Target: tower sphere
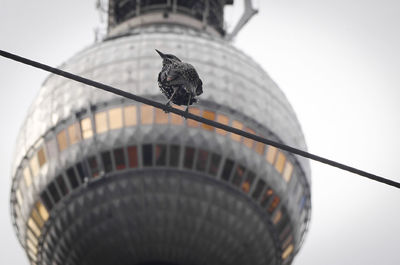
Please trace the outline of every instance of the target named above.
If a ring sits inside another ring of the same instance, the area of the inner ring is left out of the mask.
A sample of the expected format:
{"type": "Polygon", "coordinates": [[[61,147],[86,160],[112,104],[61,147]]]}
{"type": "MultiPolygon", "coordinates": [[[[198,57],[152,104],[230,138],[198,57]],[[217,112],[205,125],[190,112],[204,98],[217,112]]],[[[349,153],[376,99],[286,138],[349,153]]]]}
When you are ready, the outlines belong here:
{"type": "MultiPolygon", "coordinates": [[[[11,210],[15,231],[32,264],[242,264],[290,264],[299,250],[308,226],[311,208],[310,193],[310,171],[308,161],[297,156],[209,126],[145,105],[51,74],[43,84],[27,115],[18,137],[12,173],[11,210]]],[[[115,1],[109,3],[109,29],[106,39],[86,48],[61,65],[61,69],[161,102],[165,101],[157,86],[157,75],[161,67],[160,57],[153,49],[173,54],[195,66],[203,80],[204,92],[199,102],[189,110],[193,113],[297,148],[306,149],[305,141],[297,118],[285,95],[257,63],[224,39],[225,33],[222,28],[223,6],[230,1],[115,1]],[[191,8],[195,2],[202,3],[195,9],[191,8]],[[212,9],[216,18],[210,19],[212,9]]]]}

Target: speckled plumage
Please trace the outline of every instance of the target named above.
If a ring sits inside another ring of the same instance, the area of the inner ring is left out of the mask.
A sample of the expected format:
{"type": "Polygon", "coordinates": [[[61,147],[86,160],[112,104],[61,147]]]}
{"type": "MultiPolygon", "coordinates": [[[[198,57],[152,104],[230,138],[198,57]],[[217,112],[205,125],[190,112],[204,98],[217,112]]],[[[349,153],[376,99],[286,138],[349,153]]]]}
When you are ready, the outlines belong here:
{"type": "Polygon", "coordinates": [[[203,93],[202,86],[202,82],[197,72],[194,67],[190,64],[183,62],[175,56],[170,54],[164,54],[156,50],[160,55],[163,59],[163,65],[161,70],[158,76],[158,83],[160,88],[162,92],[169,100],[167,103],[168,105],[170,101],[177,105],[191,105],[197,101],[196,97],[203,93]]]}

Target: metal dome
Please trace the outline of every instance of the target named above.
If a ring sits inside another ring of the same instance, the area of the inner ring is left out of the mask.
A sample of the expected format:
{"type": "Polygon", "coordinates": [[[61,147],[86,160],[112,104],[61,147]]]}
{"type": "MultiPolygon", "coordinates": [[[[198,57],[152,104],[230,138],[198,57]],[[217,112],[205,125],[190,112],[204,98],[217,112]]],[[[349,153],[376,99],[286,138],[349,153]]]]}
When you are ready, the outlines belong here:
{"type": "MultiPolygon", "coordinates": [[[[114,95],[51,74],[44,83],[32,105],[18,137],[13,168],[13,183],[11,199],[14,222],[21,243],[26,249],[32,263],[79,264],[130,264],[133,259],[138,264],[150,261],[147,257],[157,257],[152,262],[168,262],[174,264],[272,264],[289,263],[300,247],[310,215],[310,171],[308,162],[302,158],[216,131],[212,128],[177,119],[171,114],[164,118],[156,111],[114,95]],[[181,154],[177,168],[170,168],[172,161],[158,165],[159,151],[165,150],[167,159],[172,159],[172,144],[179,146],[181,154]],[[131,145],[137,146],[138,168],[127,171],[131,145]],[[126,109],[135,107],[134,127],[128,127],[126,109]],[[111,113],[115,110],[120,113],[121,125],[113,126],[111,113]],[[222,161],[212,174],[213,154],[222,161]],[[204,169],[197,165],[205,151],[207,155],[204,169]],[[126,167],[119,173],[118,165],[119,153],[126,167]],[[135,234],[129,229],[143,228],[150,233],[135,234]],[[135,248],[131,252],[117,250],[127,244],[135,248]],[[244,177],[255,174],[246,189],[244,177]],[[141,195],[136,198],[128,194],[138,188],[141,195]],[[91,157],[95,157],[98,172],[94,173],[91,157]],[[268,208],[275,200],[272,194],[280,195],[273,208],[268,208]],[[131,214],[136,209],[143,209],[143,215],[131,214]],[[103,118],[107,125],[105,129],[99,128],[103,118]],[[146,154],[150,155],[150,163],[146,166],[146,154]],[[88,169],[80,171],[79,164],[85,165],[88,169]],[[106,235],[108,243],[98,241],[106,235]],[[77,132],[79,136],[75,142],[72,135],[77,132]],[[106,259],[112,253],[121,256],[106,259]],[[240,184],[234,184],[239,173],[240,184]],[[178,193],[174,182],[184,193],[178,193]],[[281,219],[288,220],[280,227],[281,219]],[[136,247],[142,243],[150,247],[136,247]]],[[[163,101],[155,80],[161,65],[160,59],[154,48],[173,54],[195,66],[203,80],[204,93],[194,111],[203,116],[221,121],[302,149],[307,148],[295,113],[282,92],[260,66],[243,53],[222,39],[184,27],[167,25],[155,25],[136,29],[128,35],[96,43],[77,54],[59,68],[134,93],[163,101]]]]}

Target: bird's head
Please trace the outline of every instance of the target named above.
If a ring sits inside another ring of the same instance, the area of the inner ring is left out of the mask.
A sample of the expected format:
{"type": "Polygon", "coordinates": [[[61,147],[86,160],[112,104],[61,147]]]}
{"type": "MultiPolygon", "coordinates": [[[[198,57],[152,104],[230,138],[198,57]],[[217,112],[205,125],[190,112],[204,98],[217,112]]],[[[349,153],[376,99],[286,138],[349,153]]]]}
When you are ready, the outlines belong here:
{"type": "Polygon", "coordinates": [[[156,51],[160,56],[163,60],[163,64],[169,64],[175,61],[175,62],[178,61],[176,62],[181,62],[181,60],[177,57],[175,55],[169,54],[165,54],[156,49],[155,49],[156,51]]]}

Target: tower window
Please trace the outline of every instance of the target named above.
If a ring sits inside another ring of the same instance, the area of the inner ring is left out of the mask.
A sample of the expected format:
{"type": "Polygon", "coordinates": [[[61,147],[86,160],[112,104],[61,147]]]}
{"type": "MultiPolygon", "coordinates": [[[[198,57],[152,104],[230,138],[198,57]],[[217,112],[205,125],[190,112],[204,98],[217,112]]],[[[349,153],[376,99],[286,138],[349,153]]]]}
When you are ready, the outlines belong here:
{"type": "Polygon", "coordinates": [[[141,123],[145,125],[154,123],[153,122],[153,109],[155,109],[151,106],[146,105],[142,105],[141,108],[141,123]]]}
{"type": "Polygon", "coordinates": [[[130,146],[128,147],[128,151],[129,167],[132,168],[136,168],[138,166],[138,162],[137,147],[135,146],[130,146]]]}
{"type": "Polygon", "coordinates": [[[68,145],[67,140],[67,138],[65,130],[62,131],[57,134],[57,139],[58,145],[60,152],[61,152],[66,149],[68,145]]]}
{"type": "Polygon", "coordinates": [[[66,185],[62,176],[63,175],[59,175],[56,179],[56,181],[58,185],[63,196],[67,195],[69,191],[66,185]]]}
{"type": "Polygon", "coordinates": [[[128,106],[124,108],[124,118],[125,126],[133,126],[137,124],[137,111],[136,106],[128,106]]]}
{"type": "Polygon", "coordinates": [[[256,201],[260,196],[263,190],[266,185],[265,181],[264,181],[261,179],[259,179],[257,183],[253,193],[252,196],[256,201]]]}
{"type": "Polygon", "coordinates": [[[80,141],[80,136],[79,125],[78,123],[74,123],[68,127],[68,132],[70,144],[72,145],[80,141]]]}
{"type": "MultiPolygon", "coordinates": [[[[242,123],[238,121],[234,120],[232,123],[232,127],[240,130],[243,129],[243,123],[242,123]]],[[[234,140],[239,142],[241,140],[242,136],[232,133],[231,134],[231,138],[234,140]]]]}
{"type": "MultiPolygon", "coordinates": [[[[214,121],[215,119],[215,112],[206,110],[205,110],[203,112],[203,117],[206,119],[214,121]]],[[[211,131],[215,130],[214,129],[214,127],[206,124],[202,124],[203,129],[211,131]]]]}
{"type": "Polygon", "coordinates": [[[166,146],[165,144],[158,144],[156,145],[155,154],[155,161],[157,166],[165,166],[166,164],[166,155],[167,151],[166,146]]]}
{"type": "MultiPolygon", "coordinates": [[[[221,123],[225,125],[228,125],[229,124],[229,120],[228,116],[222,114],[218,114],[217,117],[217,122],[221,123]]],[[[216,128],[216,132],[221,135],[226,135],[227,133],[226,131],[222,129],[216,128]]]]}
{"type": "Polygon", "coordinates": [[[67,176],[70,184],[73,189],[77,188],[79,186],[79,182],[78,181],[73,167],[70,167],[67,171],[67,176]]]}
{"type": "Polygon", "coordinates": [[[42,200],[42,201],[47,209],[47,210],[51,210],[53,205],[45,189],[41,194],[40,196],[42,200]]]}
{"type": "Polygon", "coordinates": [[[55,182],[51,182],[49,186],[49,190],[50,194],[52,197],[55,203],[56,203],[60,200],[60,196],[56,187],[54,183],[55,182]]]}
{"type": "Polygon", "coordinates": [[[200,149],[199,149],[198,153],[198,157],[196,166],[196,170],[201,171],[205,171],[207,165],[208,159],[208,152],[206,150],[200,149]]]}
{"type": "Polygon", "coordinates": [[[41,147],[38,152],[37,154],[39,166],[41,168],[46,162],[46,158],[45,154],[44,149],[45,148],[41,147]]]}
{"type": "Polygon", "coordinates": [[[85,178],[86,176],[83,166],[84,165],[80,162],[79,161],[76,165],[76,166],[78,173],[80,179],[83,184],[85,182],[85,178]]]}
{"type": "Polygon", "coordinates": [[[108,115],[109,113],[109,117],[110,129],[112,130],[121,128],[123,124],[122,117],[122,109],[120,108],[114,108],[110,110],[109,109],[108,115]]]}
{"type": "Polygon", "coordinates": [[[121,148],[117,148],[119,149],[114,149],[113,154],[114,152],[114,156],[116,168],[117,170],[121,170],[126,168],[124,152],[125,151],[121,148]]]}
{"type": "Polygon", "coordinates": [[[245,171],[245,168],[241,165],[237,165],[235,171],[234,170],[234,175],[232,181],[233,185],[240,187],[240,186],[242,182],[245,171]]]}
{"type": "Polygon", "coordinates": [[[222,176],[221,176],[223,180],[228,181],[229,181],[233,167],[234,163],[235,162],[229,159],[226,159],[223,169],[222,174],[222,176]]]}
{"type": "Polygon", "coordinates": [[[184,163],[184,167],[188,169],[192,169],[194,161],[195,149],[192,147],[186,147],[185,150],[184,163]]]}
{"type": "Polygon", "coordinates": [[[209,173],[214,176],[216,176],[218,173],[219,167],[221,160],[221,156],[219,154],[213,153],[211,156],[211,160],[210,164],[209,173]]]}
{"type": "Polygon", "coordinates": [[[142,146],[142,149],[143,165],[146,167],[152,166],[152,160],[153,154],[152,145],[150,144],[146,144],[142,146]]]}
{"type": "Polygon", "coordinates": [[[89,117],[82,120],[81,119],[81,123],[82,135],[85,140],[86,139],[91,138],[93,135],[91,120],[89,117]]]}
{"type": "Polygon", "coordinates": [[[168,122],[168,114],[166,113],[161,109],[156,109],[155,112],[155,122],[158,124],[167,124],[168,122]]]}
{"type": "Polygon", "coordinates": [[[112,171],[113,167],[112,163],[111,156],[110,152],[106,151],[107,152],[102,152],[101,155],[102,160],[105,173],[108,173],[112,171]]]}
{"type": "Polygon", "coordinates": [[[180,146],[176,145],[171,145],[170,147],[169,164],[172,167],[178,167],[179,163],[180,155],[180,146]]]}
{"type": "Polygon", "coordinates": [[[96,156],[93,156],[88,158],[88,163],[91,171],[92,177],[98,177],[99,175],[99,169],[97,161],[96,156]]]}
{"type": "Polygon", "coordinates": [[[106,112],[103,111],[95,114],[96,132],[97,133],[99,134],[108,131],[107,117],[106,112]]]}
{"type": "Polygon", "coordinates": [[[283,170],[286,159],[285,155],[281,152],[279,152],[275,163],[275,167],[278,172],[281,173],[283,172],[283,170]]]}
{"type": "Polygon", "coordinates": [[[251,171],[248,171],[247,175],[246,176],[245,180],[242,184],[241,187],[244,192],[247,193],[250,191],[252,184],[255,178],[255,173],[251,171]]]}
{"type": "MultiPolygon", "coordinates": [[[[197,127],[199,126],[199,122],[198,122],[194,120],[190,119],[188,120],[187,121],[187,125],[190,127],[197,127]]],[[[196,108],[190,108],[189,111],[192,114],[199,116],[200,114],[200,109],[196,108]]]]}

